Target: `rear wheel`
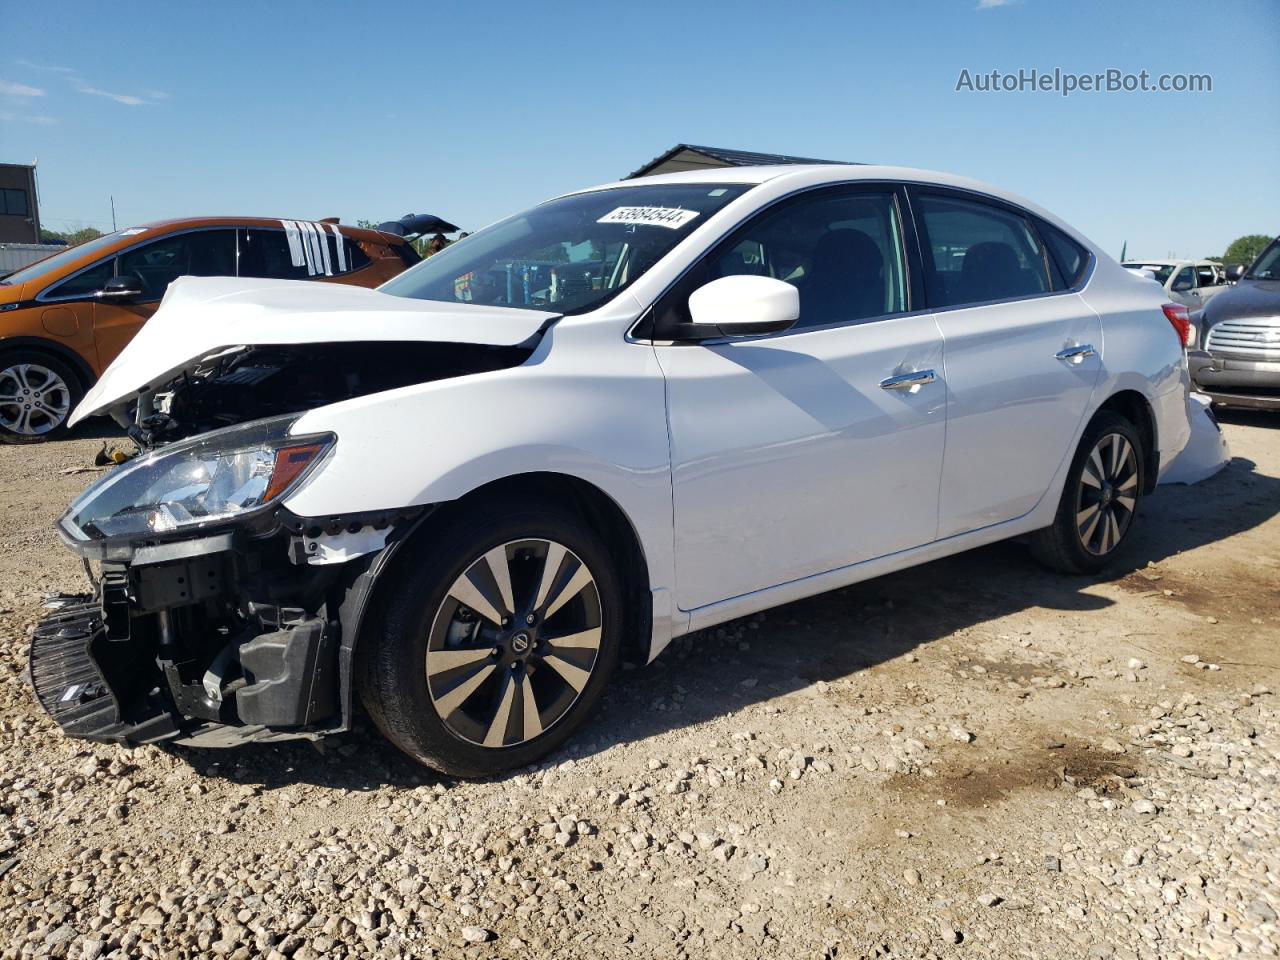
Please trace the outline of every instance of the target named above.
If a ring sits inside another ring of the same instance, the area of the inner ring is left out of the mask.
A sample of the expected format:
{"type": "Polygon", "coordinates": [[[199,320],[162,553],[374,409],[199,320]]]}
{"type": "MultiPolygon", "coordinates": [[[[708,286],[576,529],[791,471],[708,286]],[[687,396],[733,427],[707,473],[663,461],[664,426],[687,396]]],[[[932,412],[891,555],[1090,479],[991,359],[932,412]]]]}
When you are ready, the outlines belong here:
{"type": "Polygon", "coordinates": [[[1031,551],[1043,563],[1053,569],[1069,573],[1088,573],[1100,571],[1112,560],[1133,526],[1145,482],[1147,467],[1138,430],[1127,420],[1109,410],[1097,415],[1086,430],[1071,466],[1053,525],[1032,534],[1031,551]]]}
{"type": "Polygon", "coordinates": [[[31,443],[56,438],[65,432],[67,419],[84,393],[79,377],[65,362],[42,352],[19,350],[0,355],[0,441],[12,443],[31,443]]]}
{"type": "Polygon", "coordinates": [[[376,724],[389,739],[420,762],[444,772],[466,776],[490,774],[531,763],[560,745],[579,727],[597,703],[617,663],[621,644],[622,589],[603,543],[572,513],[557,505],[498,503],[453,519],[429,533],[425,545],[403,560],[382,628],[370,637],[362,658],[361,697],[376,724]]]}

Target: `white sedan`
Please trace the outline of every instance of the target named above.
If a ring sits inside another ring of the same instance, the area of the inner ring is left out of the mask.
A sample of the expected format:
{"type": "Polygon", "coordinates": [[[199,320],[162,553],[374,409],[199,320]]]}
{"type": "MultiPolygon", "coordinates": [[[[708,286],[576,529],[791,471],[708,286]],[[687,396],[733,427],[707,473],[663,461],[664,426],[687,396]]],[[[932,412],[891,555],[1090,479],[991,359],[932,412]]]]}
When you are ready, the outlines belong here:
{"type": "Polygon", "coordinates": [[[1102,570],[1130,535],[1141,500],[1187,441],[1186,313],[1052,214],[1003,190],[944,174],[879,166],[788,166],[706,170],[609,184],[553,199],[460,241],[375,291],[290,281],[185,278],[81,404],[72,420],[109,412],[147,452],[90,487],[59,522],[64,541],[101,570],[92,595],[62,598],[33,640],[32,678],[42,703],[70,734],[102,740],[201,742],[326,735],[348,729],[360,701],[386,735],[418,761],[454,774],[481,775],[530,763],[565,741],[599,701],[621,657],[651,661],[678,635],[1005,538],[1028,535],[1035,556],[1068,574],[1102,570]]]}

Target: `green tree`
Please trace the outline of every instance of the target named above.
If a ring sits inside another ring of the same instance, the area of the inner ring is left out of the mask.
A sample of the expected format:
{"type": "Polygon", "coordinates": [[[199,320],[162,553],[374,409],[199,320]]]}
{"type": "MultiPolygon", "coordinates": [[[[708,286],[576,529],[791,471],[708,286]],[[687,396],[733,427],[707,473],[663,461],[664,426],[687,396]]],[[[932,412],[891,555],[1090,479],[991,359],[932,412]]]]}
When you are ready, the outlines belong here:
{"type": "Polygon", "coordinates": [[[83,227],[65,234],[64,239],[69,245],[74,246],[104,236],[103,232],[93,227],[83,227]]]}
{"type": "Polygon", "coordinates": [[[1230,244],[1224,256],[1224,261],[1229,264],[1234,264],[1238,263],[1246,265],[1251,264],[1262,252],[1271,240],[1270,236],[1259,234],[1241,236],[1230,244]]]}

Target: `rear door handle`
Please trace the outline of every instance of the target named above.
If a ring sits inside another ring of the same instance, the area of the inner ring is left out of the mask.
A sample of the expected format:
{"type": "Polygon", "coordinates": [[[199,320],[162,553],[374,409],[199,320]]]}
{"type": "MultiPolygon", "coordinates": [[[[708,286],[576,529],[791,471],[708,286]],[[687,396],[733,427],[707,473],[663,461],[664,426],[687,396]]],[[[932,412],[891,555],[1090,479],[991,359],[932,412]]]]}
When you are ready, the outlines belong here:
{"type": "Polygon", "coordinates": [[[1055,354],[1055,358],[1075,364],[1081,363],[1086,359],[1096,354],[1095,348],[1089,344],[1067,347],[1055,354]]]}
{"type": "Polygon", "coordinates": [[[930,369],[892,376],[881,381],[880,388],[887,390],[905,390],[931,383],[937,379],[935,371],[930,369]]]}

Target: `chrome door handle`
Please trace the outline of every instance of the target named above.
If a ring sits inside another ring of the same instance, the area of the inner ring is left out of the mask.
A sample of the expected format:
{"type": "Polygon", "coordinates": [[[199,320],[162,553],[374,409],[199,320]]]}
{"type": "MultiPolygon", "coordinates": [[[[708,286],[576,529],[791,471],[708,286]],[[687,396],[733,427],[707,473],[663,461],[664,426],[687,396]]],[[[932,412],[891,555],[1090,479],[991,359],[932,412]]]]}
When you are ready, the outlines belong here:
{"type": "Polygon", "coordinates": [[[1055,354],[1055,358],[1076,364],[1082,363],[1086,358],[1096,355],[1096,350],[1092,345],[1087,344],[1065,348],[1055,354]]]}
{"type": "Polygon", "coordinates": [[[880,388],[887,390],[904,390],[934,382],[937,378],[934,370],[922,370],[914,372],[892,376],[879,382],[880,388]]]}

